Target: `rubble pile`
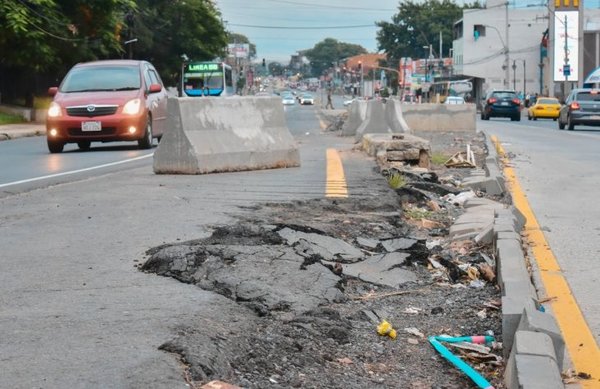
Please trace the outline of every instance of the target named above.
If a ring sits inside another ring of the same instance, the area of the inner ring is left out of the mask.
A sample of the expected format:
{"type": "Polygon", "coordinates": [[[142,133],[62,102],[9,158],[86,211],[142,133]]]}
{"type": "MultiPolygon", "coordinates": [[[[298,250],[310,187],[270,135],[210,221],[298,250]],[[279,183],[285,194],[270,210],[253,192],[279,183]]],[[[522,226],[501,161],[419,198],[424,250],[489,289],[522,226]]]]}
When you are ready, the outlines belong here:
{"type": "Polygon", "coordinates": [[[215,379],[248,388],[318,387],[337,388],[460,388],[473,387],[473,383],[440,356],[428,342],[429,337],[482,335],[495,340],[485,344],[459,342],[448,344],[448,349],[468,363],[497,388],[501,388],[503,369],[499,290],[496,285],[494,257],[489,244],[449,239],[449,231],[455,220],[464,213],[463,203],[458,198],[468,192],[471,198],[484,195],[459,186],[465,170],[432,169],[398,171],[404,179],[402,187],[386,190],[386,180],[377,169],[366,183],[387,193],[372,199],[318,199],[301,202],[259,205],[241,216],[235,225],[216,226],[209,238],[157,247],[148,251],[148,259],[140,269],[175,278],[239,303],[242,315],[237,322],[191,322],[177,331],[178,336],[162,345],[162,349],[180,355],[192,382],[199,385],[215,379]]]}

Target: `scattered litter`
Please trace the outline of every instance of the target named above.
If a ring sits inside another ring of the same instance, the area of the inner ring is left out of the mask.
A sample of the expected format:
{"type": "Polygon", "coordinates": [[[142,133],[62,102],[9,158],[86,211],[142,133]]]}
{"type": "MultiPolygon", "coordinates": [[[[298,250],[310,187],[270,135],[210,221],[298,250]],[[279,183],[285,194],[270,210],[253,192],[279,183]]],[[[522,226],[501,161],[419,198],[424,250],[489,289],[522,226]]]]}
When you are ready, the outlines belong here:
{"type": "Polygon", "coordinates": [[[388,297],[402,295],[412,293],[416,293],[424,291],[424,289],[418,289],[414,290],[400,291],[394,292],[380,293],[376,293],[373,291],[371,291],[364,295],[360,296],[352,297],[353,300],[368,300],[388,297]]]}
{"type": "Polygon", "coordinates": [[[501,308],[501,302],[497,300],[494,300],[483,303],[483,305],[484,307],[489,309],[498,310],[501,308]]]}
{"type": "Polygon", "coordinates": [[[395,329],[393,329],[392,325],[388,322],[384,320],[378,325],[377,329],[377,333],[381,336],[388,336],[392,339],[396,339],[397,333],[395,329]]]}
{"type": "Polygon", "coordinates": [[[403,313],[410,314],[419,314],[422,310],[421,308],[411,307],[410,306],[405,309],[404,309],[403,313]]]}
{"type": "Polygon", "coordinates": [[[407,342],[414,345],[418,345],[419,343],[419,341],[417,339],[413,338],[408,338],[407,342]]]}
{"type": "Polygon", "coordinates": [[[477,197],[476,193],[473,190],[462,192],[456,195],[452,194],[448,194],[448,195],[442,197],[442,199],[451,203],[458,206],[462,206],[468,200],[477,197]]]}
{"type": "Polygon", "coordinates": [[[447,360],[464,373],[480,388],[489,389],[493,389],[493,386],[481,375],[470,366],[447,349],[441,342],[452,343],[458,343],[467,342],[477,344],[484,344],[492,342],[495,340],[493,336],[477,336],[457,337],[435,336],[428,337],[428,339],[432,346],[447,360]]]}
{"type": "Polygon", "coordinates": [[[404,328],[404,330],[405,332],[418,337],[420,338],[424,338],[426,336],[416,328],[412,327],[409,328],[404,328]]]}
{"type": "Polygon", "coordinates": [[[559,298],[556,296],[549,296],[551,297],[546,297],[538,300],[538,303],[541,304],[557,300],[559,298]]]}
{"type": "Polygon", "coordinates": [[[476,315],[480,318],[482,319],[486,319],[487,317],[487,313],[485,309],[485,308],[480,311],[478,311],[476,315]]]}
{"type": "MultiPolygon", "coordinates": [[[[199,388],[202,389],[242,389],[241,387],[237,386],[221,381],[217,380],[213,380],[204,385],[199,388]]],[[[188,384],[192,387],[194,387],[192,383],[192,385],[188,384]]]]}
{"type": "Polygon", "coordinates": [[[442,265],[432,257],[431,257],[427,259],[435,269],[441,269],[445,267],[442,265]]]}
{"type": "Polygon", "coordinates": [[[570,368],[561,374],[564,383],[567,384],[577,383],[581,380],[588,380],[592,378],[593,377],[589,374],[585,372],[578,372],[573,369],[574,368],[570,368]]]}
{"type": "Polygon", "coordinates": [[[349,365],[353,364],[353,362],[350,358],[346,357],[342,358],[337,359],[338,362],[345,365],[349,365]]]}
{"type": "Polygon", "coordinates": [[[434,247],[441,246],[442,242],[442,240],[440,239],[434,239],[436,240],[428,241],[425,244],[427,249],[430,250],[434,248],[434,247]]]}
{"type": "Polygon", "coordinates": [[[486,283],[484,281],[477,279],[478,280],[473,280],[469,283],[469,287],[477,289],[485,287],[486,283]]]}
{"type": "Polygon", "coordinates": [[[478,264],[478,269],[483,279],[489,282],[494,282],[494,281],[496,277],[495,273],[492,267],[486,263],[482,264],[478,264]]]}
{"type": "Polygon", "coordinates": [[[472,168],[476,167],[476,164],[474,154],[471,149],[470,144],[467,144],[467,150],[459,152],[452,156],[449,160],[445,162],[444,166],[451,168],[472,168]]]}

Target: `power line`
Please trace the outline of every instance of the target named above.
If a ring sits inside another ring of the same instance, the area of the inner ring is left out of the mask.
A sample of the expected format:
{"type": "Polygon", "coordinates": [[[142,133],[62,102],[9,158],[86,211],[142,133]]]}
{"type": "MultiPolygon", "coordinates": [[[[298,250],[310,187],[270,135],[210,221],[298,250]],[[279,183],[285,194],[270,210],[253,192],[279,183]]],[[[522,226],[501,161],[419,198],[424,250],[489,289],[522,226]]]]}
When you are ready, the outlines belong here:
{"type": "Polygon", "coordinates": [[[308,3],[299,1],[281,0],[265,0],[272,2],[282,4],[298,5],[301,6],[323,8],[333,9],[356,10],[362,11],[381,12],[393,12],[397,10],[395,9],[374,8],[345,6],[328,5],[315,3],[308,3]]]}
{"type": "Polygon", "coordinates": [[[257,25],[235,24],[232,23],[228,25],[239,27],[259,28],[266,29],[272,29],[295,30],[316,30],[339,29],[346,29],[365,28],[369,28],[376,27],[376,24],[362,25],[336,26],[329,26],[301,27],[279,26],[271,26],[257,25]]]}

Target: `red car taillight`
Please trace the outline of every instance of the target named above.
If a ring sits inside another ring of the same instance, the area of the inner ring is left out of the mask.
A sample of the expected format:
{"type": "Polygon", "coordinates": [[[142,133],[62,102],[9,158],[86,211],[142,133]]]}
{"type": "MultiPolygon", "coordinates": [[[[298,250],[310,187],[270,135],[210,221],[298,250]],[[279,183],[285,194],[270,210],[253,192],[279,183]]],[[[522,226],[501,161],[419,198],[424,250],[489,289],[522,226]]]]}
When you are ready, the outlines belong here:
{"type": "Polygon", "coordinates": [[[495,98],[489,98],[488,100],[488,104],[493,104],[498,100],[495,98]]]}
{"type": "Polygon", "coordinates": [[[514,98],[512,101],[514,104],[519,105],[521,104],[520,100],[518,98],[514,98]]]}
{"type": "Polygon", "coordinates": [[[580,108],[580,104],[577,102],[572,102],[570,105],[570,110],[579,110],[580,108]]]}

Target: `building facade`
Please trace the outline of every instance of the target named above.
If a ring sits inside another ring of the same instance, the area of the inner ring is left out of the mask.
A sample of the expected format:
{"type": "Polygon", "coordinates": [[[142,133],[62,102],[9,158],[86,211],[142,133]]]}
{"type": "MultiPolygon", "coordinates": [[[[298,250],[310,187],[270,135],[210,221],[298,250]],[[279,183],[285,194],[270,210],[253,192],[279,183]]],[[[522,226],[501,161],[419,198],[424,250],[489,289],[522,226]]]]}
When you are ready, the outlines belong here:
{"type": "MultiPolygon", "coordinates": [[[[556,81],[556,71],[562,71],[554,61],[554,47],[553,21],[549,16],[554,14],[554,4],[529,3],[517,0],[510,2],[502,0],[489,0],[485,9],[464,9],[462,19],[454,23],[453,57],[454,73],[473,80],[475,98],[479,101],[490,89],[510,89],[525,94],[555,95],[560,97],[564,93],[565,83],[556,81]]],[[[599,52],[600,36],[596,31],[600,30],[600,12],[597,2],[592,2],[589,9],[583,6],[580,21],[582,33],[578,39],[583,47],[577,69],[573,69],[579,76],[568,88],[580,85],[586,73],[600,64],[599,52]]]]}

